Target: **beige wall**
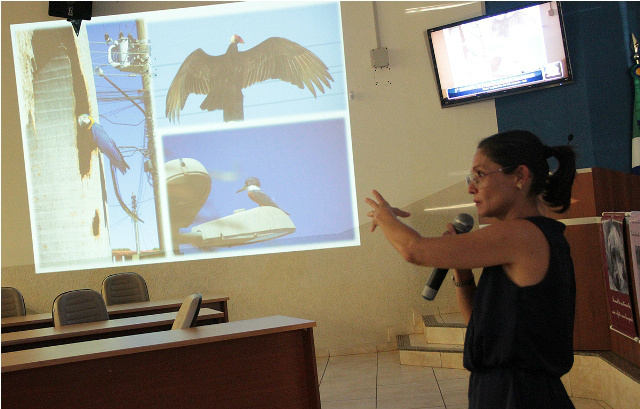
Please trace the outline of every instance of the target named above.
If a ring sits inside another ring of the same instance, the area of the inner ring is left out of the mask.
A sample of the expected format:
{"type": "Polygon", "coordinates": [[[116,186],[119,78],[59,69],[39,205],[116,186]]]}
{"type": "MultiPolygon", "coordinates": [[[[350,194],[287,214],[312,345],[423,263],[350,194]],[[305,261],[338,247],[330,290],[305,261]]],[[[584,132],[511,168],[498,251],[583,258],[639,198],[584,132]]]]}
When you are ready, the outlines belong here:
{"type": "MultiPolygon", "coordinates": [[[[146,278],[152,299],[186,296],[195,291],[229,296],[230,319],[235,320],[278,314],[316,320],[315,336],[318,353],[355,346],[373,346],[387,343],[389,331],[403,332],[413,330],[414,316],[439,307],[447,311],[455,309],[451,283],[446,281],[436,301],[428,303],[421,298],[420,292],[430,270],[409,265],[394,252],[379,232],[370,233],[364,200],[375,187],[396,206],[406,208],[414,213],[410,223],[424,234],[437,235],[458,212],[467,211],[475,215],[472,208],[424,212],[423,208],[456,205],[469,202],[463,177],[468,171],[475,145],[480,138],[498,131],[493,101],[482,102],[443,110],[439,105],[435,83],[423,31],[430,27],[481,14],[482,2],[450,9],[407,14],[405,8],[436,4],[434,2],[377,2],[381,46],[389,49],[390,69],[380,74],[371,69],[369,51],[377,47],[372,2],[347,2],[342,5],[348,88],[354,95],[350,108],[361,245],[356,247],[223,259],[144,265],[134,268],[146,278]],[[375,85],[381,79],[391,85],[375,85]]],[[[24,165],[9,27],[13,23],[48,20],[46,2],[10,2],[2,1],[2,285],[15,286],[23,292],[28,308],[36,312],[49,311],[54,297],[61,292],[78,288],[99,289],[101,280],[116,269],[85,270],[35,275],[34,269],[24,165]]],[[[94,15],[151,10],[182,3],[132,2],[94,2],[94,15]]]]}

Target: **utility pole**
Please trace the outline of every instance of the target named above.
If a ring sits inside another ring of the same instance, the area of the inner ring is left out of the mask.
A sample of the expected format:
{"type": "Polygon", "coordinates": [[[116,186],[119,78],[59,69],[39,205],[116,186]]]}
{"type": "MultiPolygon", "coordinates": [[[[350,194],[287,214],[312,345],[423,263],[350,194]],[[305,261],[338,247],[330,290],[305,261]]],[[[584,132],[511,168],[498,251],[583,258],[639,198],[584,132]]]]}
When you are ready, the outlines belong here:
{"type": "MultiPolygon", "coordinates": [[[[145,131],[147,139],[149,160],[145,165],[145,169],[150,173],[152,180],[153,187],[157,227],[158,227],[158,237],[159,247],[161,251],[166,251],[164,239],[164,228],[162,213],[162,205],[159,193],[159,185],[158,166],[156,154],[155,134],[154,121],[154,113],[152,103],[150,81],[151,71],[148,57],[143,61],[144,67],[142,71],[143,98],[145,110],[145,131]]],[[[143,19],[136,20],[138,39],[141,43],[146,43],[149,50],[149,41],[146,31],[146,25],[143,19]]]]}
{"type": "MultiPolygon", "coordinates": [[[[132,219],[132,220],[134,224],[135,238],[136,248],[136,255],[139,260],[140,255],[140,251],[139,230],[138,221],[134,219],[132,219]]],[[[132,194],[131,198],[132,204],[132,211],[137,217],[137,204],[136,195],[132,194]]]]}

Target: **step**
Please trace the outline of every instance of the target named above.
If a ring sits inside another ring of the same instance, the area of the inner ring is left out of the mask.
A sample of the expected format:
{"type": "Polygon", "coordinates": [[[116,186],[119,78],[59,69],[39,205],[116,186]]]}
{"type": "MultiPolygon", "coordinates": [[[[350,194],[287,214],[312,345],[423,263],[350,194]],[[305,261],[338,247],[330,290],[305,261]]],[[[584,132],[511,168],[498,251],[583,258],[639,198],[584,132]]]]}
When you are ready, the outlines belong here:
{"type": "MultiPolygon", "coordinates": [[[[586,352],[576,351],[574,364],[570,372],[561,378],[564,385],[570,397],[580,399],[591,399],[616,409],[624,409],[635,407],[640,399],[640,368],[612,352],[608,351],[586,352]]],[[[459,345],[429,344],[423,341],[421,334],[397,335],[400,364],[410,366],[425,366],[439,368],[464,369],[462,365],[463,347],[459,345]]]]}
{"type": "MultiPolygon", "coordinates": [[[[397,335],[397,347],[399,351],[408,351],[418,353],[452,353],[463,354],[464,334],[466,326],[460,313],[426,315],[422,317],[423,329],[423,334],[397,335]]],[[[575,351],[575,356],[597,356],[609,365],[633,380],[635,384],[640,384],[640,368],[611,351],[575,351]]]]}
{"type": "Polygon", "coordinates": [[[403,365],[436,367],[458,369],[462,368],[463,345],[459,344],[427,343],[421,334],[406,334],[397,336],[397,348],[399,352],[400,363],[403,365]]]}
{"type": "Polygon", "coordinates": [[[426,315],[422,317],[423,325],[426,327],[437,327],[460,328],[466,328],[466,325],[460,313],[447,313],[449,314],[444,314],[426,315]]]}
{"type": "MultiPolygon", "coordinates": [[[[575,360],[571,371],[561,378],[571,397],[594,399],[606,402],[613,408],[627,408],[632,401],[632,406],[640,400],[640,367],[639,367],[610,351],[575,351],[575,360]]],[[[425,366],[441,368],[462,369],[464,336],[459,336],[466,331],[466,326],[459,315],[453,314],[423,316],[424,334],[397,335],[397,346],[401,364],[411,366],[425,366]],[[435,340],[449,339],[456,342],[429,342],[435,340]],[[457,342],[462,338],[462,343],[457,342]]]]}
{"type": "Polygon", "coordinates": [[[463,345],[461,344],[428,343],[423,340],[422,334],[404,334],[402,335],[397,335],[397,349],[403,351],[413,351],[436,352],[440,352],[463,353],[463,345]]]}
{"type": "Polygon", "coordinates": [[[427,344],[444,344],[463,345],[466,332],[466,325],[460,314],[441,314],[439,315],[427,315],[422,317],[423,325],[423,335],[427,344]]]}
{"type": "MultiPolygon", "coordinates": [[[[428,353],[448,353],[463,354],[463,346],[452,344],[430,344],[426,343],[420,339],[419,334],[406,334],[397,336],[397,347],[400,352],[405,351],[409,352],[428,353]]],[[[628,361],[611,351],[575,351],[573,355],[583,357],[598,357],[610,366],[629,377],[635,383],[640,385],[640,367],[628,361]]],[[[423,365],[427,367],[432,365],[423,365]]]]}

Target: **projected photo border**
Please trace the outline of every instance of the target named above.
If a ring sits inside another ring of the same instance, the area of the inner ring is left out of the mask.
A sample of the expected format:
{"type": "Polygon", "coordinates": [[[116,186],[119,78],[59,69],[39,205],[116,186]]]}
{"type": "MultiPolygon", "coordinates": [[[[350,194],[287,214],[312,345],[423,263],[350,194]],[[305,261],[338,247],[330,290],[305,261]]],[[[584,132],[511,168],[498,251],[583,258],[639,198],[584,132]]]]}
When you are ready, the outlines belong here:
{"type": "Polygon", "coordinates": [[[34,262],[37,273],[316,249],[359,245],[359,237],[339,3],[284,3],[248,2],[96,18],[84,23],[77,38],[68,21],[11,25],[34,248],[34,262]]]}

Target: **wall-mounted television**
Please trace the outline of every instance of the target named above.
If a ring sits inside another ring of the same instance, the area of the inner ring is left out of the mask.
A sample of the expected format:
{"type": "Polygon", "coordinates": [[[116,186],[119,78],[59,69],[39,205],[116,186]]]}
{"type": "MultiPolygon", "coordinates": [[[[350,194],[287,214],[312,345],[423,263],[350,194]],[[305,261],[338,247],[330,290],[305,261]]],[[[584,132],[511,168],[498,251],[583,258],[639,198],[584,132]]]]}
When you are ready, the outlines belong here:
{"type": "Polygon", "coordinates": [[[442,107],[446,107],[553,86],[563,85],[573,82],[560,2],[554,1],[534,4],[494,14],[482,16],[425,30],[425,39],[430,50],[442,107]]]}

